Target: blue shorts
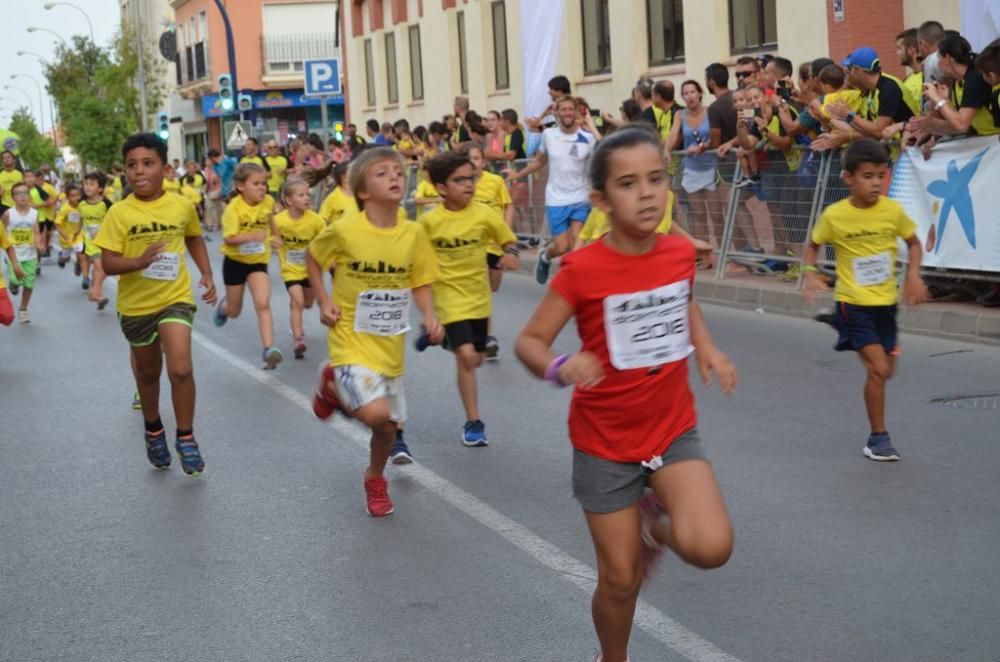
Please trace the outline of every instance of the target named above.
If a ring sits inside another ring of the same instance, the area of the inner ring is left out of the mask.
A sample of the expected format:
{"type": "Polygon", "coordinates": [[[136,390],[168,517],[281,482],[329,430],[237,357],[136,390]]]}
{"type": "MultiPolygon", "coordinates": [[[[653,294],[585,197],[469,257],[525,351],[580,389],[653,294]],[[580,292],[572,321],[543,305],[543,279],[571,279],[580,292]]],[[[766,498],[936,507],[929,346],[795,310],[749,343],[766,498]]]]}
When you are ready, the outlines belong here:
{"type": "Polygon", "coordinates": [[[868,345],[880,344],[889,355],[897,349],[897,324],[896,320],[897,306],[860,306],[837,301],[836,308],[836,319],[839,336],[835,349],[839,351],[857,351],[868,345]]]}
{"type": "Polygon", "coordinates": [[[570,226],[570,221],[576,221],[584,224],[591,210],[591,205],[587,202],[564,206],[545,206],[547,220],[553,237],[558,236],[568,231],[570,226]]]}

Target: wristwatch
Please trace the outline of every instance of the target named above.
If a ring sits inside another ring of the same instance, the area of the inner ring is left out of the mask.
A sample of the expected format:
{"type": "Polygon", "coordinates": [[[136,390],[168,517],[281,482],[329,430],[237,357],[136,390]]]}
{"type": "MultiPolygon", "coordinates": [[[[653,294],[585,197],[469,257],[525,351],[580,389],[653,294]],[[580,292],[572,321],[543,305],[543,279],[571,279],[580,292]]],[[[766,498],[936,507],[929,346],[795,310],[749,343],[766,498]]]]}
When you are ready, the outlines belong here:
{"type": "Polygon", "coordinates": [[[941,110],[948,103],[946,99],[941,99],[934,106],[935,110],[941,110]]]}
{"type": "Polygon", "coordinates": [[[845,117],[845,121],[848,125],[852,124],[856,117],[856,113],[852,112],[848,112],[846,116],[845,117]]]}

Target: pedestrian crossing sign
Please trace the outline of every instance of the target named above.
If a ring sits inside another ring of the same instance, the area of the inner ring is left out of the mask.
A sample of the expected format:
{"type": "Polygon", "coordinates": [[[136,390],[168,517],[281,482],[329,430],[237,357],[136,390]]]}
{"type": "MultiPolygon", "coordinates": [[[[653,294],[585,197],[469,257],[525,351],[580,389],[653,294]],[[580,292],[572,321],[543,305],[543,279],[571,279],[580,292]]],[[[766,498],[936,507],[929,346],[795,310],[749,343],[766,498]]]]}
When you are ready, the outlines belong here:
{"type": "Polygon", "coordinates": [[[242,148],[251,136],[252,128],[250,122],[242,121],[237,122],[225,122],[225,133],[228,137],[226,144],[227,149],[237,149],[242,148]]]}

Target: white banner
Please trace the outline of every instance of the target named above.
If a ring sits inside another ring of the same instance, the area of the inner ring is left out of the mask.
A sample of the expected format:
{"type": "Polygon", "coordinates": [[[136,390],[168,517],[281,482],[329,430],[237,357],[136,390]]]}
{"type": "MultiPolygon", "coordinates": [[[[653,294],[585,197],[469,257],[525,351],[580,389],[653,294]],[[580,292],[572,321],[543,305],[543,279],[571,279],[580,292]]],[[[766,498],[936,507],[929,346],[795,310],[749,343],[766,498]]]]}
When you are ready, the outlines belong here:
{"type": "Polygon", "coordinates": [[[977,137],[946,142],[935,147],[929,160],[925,160],[919,149],[911,148],[904,151],[893,171],[889,197],[899,201],[918,226],[918,233],[924,253],[923,266],[981,271],[1000,272],[1000,153],[1000,144],[996,137],[977,137]]]}
{"type": "Polygon", "coordinates": [[[562,28],[564,0],[522,0],[520,18],[522,61],[522,78],[524,86],[524,117],[536,117],[546,109],[551,102],[547,92],[547,83],[556,73],[562,28]]]}

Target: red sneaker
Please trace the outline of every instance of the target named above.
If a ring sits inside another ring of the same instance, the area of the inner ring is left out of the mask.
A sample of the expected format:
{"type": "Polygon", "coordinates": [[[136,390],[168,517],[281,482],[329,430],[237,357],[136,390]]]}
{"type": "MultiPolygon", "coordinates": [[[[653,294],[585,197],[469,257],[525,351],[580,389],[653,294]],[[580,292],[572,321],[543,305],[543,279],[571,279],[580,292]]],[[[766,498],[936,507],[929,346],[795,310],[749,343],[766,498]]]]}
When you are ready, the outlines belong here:
{"type": "Polygon", "coordinates": [[[336,411],[341,409],[334,393],[332,393],[326,385],[335,381],[334,371],[332,367],[328,362],[324,362],[320,367],[317,377],[316,384],[312,401],[313,411],[316,417],[322,420],[328,420],[336,411]]]}
{"type": "Polygon", "coordinates": [[[383,477],[364,479],[364,486],[366,494],[367,508],[368,514],[373,517],[383,517],[393,513],[394,509],[393,504],[389,496],[387,480],[383,477]]]}

